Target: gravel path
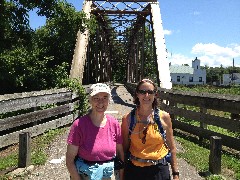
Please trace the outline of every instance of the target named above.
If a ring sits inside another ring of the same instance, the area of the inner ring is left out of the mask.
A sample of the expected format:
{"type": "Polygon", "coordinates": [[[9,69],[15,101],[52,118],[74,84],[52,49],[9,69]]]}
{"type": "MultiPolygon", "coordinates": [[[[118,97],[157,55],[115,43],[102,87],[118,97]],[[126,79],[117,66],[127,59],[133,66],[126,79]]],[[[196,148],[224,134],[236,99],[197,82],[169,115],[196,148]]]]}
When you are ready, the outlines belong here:
{"type": "MultiPolygon", "coordinates": [[[[26,171],[29,173],[25,173],[25,176],[17,177],[13,179],[20,179],[43,180],[70,180],[69,175],[65,165],[66,142],[68,131],[67,133],[62,135],[55,140],[52,145],[48,150],[49,154],[48,160],[44,166],[38,166],[36,167],[30,166],[26,171]],[[60,160],[60,163],[51,163],[49,162],[55,159],[60,160]]],[[[128,112],[134,107],[132,98],[125,88],[122,84],[115,84],[112,88],[112,96],[113,102],[112,100],[107,111],[114,116],[120,121],[122,116],[128,112]]],[[[178,159],[179,168],[180,172],[180,176],[181,180],[198,180],[205,179],[199,176],[195,168],[189,165],[186,161],[182,159],[178,159]]],[[[178,152],[183,150],[180,144],[176,142],[178,152]]],[[[18,174],[23,171],[23,169],[18,169],[12,173],[18,174]]]]}

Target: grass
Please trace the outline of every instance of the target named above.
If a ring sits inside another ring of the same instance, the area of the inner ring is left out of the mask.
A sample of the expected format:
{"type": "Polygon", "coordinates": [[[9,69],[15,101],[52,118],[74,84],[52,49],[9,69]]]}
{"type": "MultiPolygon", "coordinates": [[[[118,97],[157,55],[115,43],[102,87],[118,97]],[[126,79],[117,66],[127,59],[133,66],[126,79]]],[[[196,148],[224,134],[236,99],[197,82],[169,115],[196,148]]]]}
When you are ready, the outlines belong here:
{"type": "MultiPolygon", "coordinates": [[[[189,138],[180,136],[176,136],[176,140],[181,143],[185,151],[178,154],[178,156],[186,160],[190,164],[196,167],[199,172],[206,175],[206,179],[211,180],[216,180],[229,179],[240,180],[240,160],[239,156],[231,154],[226,151],[222,151],[222,164],[221,175],[212,175],[208,173],[209,166],[208,161],[209,163],[209,141],[207,146],[193,141],[189,138]]],[[[195,86],[191,87],[179,86],[174,86],[173,89],[184,91],[206,92],[211,93],[223,94],[240,95],[240,87],[235,87],[221,88],[210,86],[195,86]]],[[[233,132],[216,126],[208,125],[208,129],[212,131],[227,135],[233,137],[239,137],[239,133],[233,132]]],[[[207,113],[217,116],[225,117],[226,118],[230,118],[230,113],[207,109],[207,113]]],[[[192,120],[185,119],[184,117],[178,118],[188,124],[199,126],[199,122],[192,120]]],[[[199,108],[198,107],[182,105],[179,104],[180,107],[186,109],[199,112],[199,108]]]]}
{"type": "Polygon", "coordinates": [[[185,138],[178,136],[176,136],[176,140],[183,146],[184,152],[180,152],[178,153],[178,157],[185,159],[188,163],[194,166],[201,175],[206,176],[205,179],[210,180],[234,179],[240,180],[240,162],[239,157],[233,155],[227,152],[223,151],[222,154],[222,160],[221,175],[215,175],[209,174],[209,163],[208,165],[209,159],[209,154],[210,152],[208,148],[195,142],[193,142],[185,138]]]}
{"type": "Polygon", "coordinates": [[[0,170],[3,170],[9,167],[13,167],[17,166],[18,160],[18,153],[16,152],[14,152],[10,154],[9,155],[2,158],[0,158],[0,163],[1,161],[0,166],[0,170]]]}
{"type": "MultiPolygon", "coordinates": [[[[46,150],[47,148],[57,136],[62,134],[65,133],[67,128],[63,128],[59,129],[51,130],[43,134],[32,139],[31,148],[31,161],[32,165],[41,165],[45,164],[46,161],[48,156],[46,150]]],[[[0,157],[0,171],[5,170],[6,170],[13,167],[17,167],[18,161],[18,148],[17,148],[13,151],[9,152],[7,156],[0,157]]],[[[0,176],[0,180],[8,179],[6,175],[2,175],[4,176],[0,176]]]]}
{"type": "Polygon", "coordinates": [[[240,95],[240,86],[223,87],[220,87],[208,85],[199,85],[191,86],[177,85],[173,85],[173,89],[176,90],[186,91],[201,92],[211,93],[222,94],[236,95],[240,95]]]}
{"type": "Polygon", "coordinates": [[[33,151],[31,155],[31,159],[33,164],[36,165],[40,165],[45,164],[45,163],[47,159],[47,155],[45,151],[46,147],[48,147],[51,143],[57,136],[66,132],[66,128],[63,128],[59,129],[51,130],[36,138],[36,139],[33,143],[33,151]]]}

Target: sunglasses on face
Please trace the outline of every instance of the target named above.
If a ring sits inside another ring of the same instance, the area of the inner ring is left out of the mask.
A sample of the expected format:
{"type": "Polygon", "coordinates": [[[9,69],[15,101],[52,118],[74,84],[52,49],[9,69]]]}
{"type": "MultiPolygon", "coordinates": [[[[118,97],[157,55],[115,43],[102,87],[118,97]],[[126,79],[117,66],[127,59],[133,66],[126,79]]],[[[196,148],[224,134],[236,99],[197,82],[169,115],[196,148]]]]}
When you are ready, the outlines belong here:
{"type": "Polygon", "coordinates": [[[156,91],[154,90],[138,90],[138,93],[143,94],[147,94],[145,93],[152,94],[156,93],[156,91]]]}

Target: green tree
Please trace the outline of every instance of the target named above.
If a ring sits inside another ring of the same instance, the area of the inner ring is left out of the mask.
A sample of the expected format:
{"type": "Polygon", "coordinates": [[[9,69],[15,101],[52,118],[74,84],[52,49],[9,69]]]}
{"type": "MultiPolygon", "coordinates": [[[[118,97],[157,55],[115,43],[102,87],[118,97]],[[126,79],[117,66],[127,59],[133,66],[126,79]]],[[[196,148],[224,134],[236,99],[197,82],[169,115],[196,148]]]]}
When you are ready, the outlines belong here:
{"type": "Polygon", "coordinates": [[[92,22],[88,20],[83,12],[76,12],[75,8],[71,5],[66,3],[66,1],[49,0],[41,1],[33,1],[28,0],[24,1],[11,1],[9,2],[2,0],[1,1],[0,9],[6,13],[0,15],[0,19],[1,31],[0,35],[1,40],[0,57],[0,85],[1,83],[0,93],[8,93],[46,89],[55,87],[68,77],[70,64],[72,59],[76,40],[77,31],[79,30],[83,32],[93,24],[92,22]],[[38,8],[38,14],[47,17],[47,24],[44,26],[34,31],[29,26],[28,16],[27,13],[34,8],[38,8]]]}
{"type": "Polygon", "coordinates": [[[0,7],[0,52],[2,52],[7,49],[13,49],[20,44],[28,45],[31,38],[32,31],[29,24],[28,15],[29,8],[24,6],[17,1],[11,1],[1,0],[0,7]]]}

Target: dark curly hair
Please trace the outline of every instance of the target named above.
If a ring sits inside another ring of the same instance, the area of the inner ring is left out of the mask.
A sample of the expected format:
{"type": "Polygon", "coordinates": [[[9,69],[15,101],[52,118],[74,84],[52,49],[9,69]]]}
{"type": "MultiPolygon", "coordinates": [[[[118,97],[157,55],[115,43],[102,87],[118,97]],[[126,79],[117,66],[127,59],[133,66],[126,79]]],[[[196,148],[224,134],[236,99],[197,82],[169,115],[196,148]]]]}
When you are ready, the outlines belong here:
{"type": "MultiPolygon", "coordinates": [[[[140,104],[139,98],[137,96],[138,91],[140,86],[144,83],[149,83],[153,85],[154,87],[154,91],[158,92],[157,91],[157,87],[156,85],[152,80],[148,79],[143,79],[137,84],[134,94],[134,101],[133,101],[136,106],[139,106],[140,104]]],[[[154,98],[154,102],[153,100],[152,107],[153,109],[157,108],[158,104],[157,98],[155,96],[154,98]]]]}

